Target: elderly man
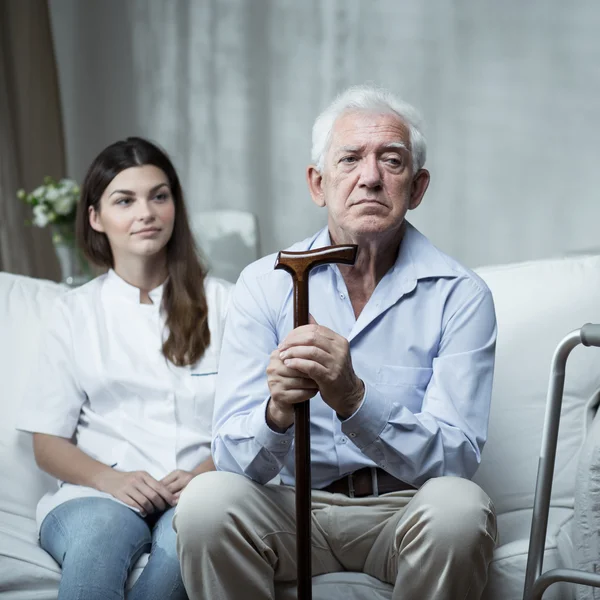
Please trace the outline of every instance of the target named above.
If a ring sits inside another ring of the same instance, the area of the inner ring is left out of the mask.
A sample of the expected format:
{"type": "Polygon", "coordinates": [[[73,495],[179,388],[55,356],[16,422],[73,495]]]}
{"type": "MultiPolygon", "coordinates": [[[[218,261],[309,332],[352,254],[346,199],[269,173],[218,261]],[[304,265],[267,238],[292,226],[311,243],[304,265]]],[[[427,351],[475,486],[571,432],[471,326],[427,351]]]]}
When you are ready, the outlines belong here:
{"type": "Polygon", "coordinates": [[[296,580],[293,448],[294,404],[311,399],[312,519],[312,575],[345,570],[364,572],[394,585],[394,600],[475,600],[481,596],[496,537],[495,513],[489,497],[469,479],[475,473],[486,438],[495,351],[496,325],[492,296],[483,282],[473,273],[441,252],[405,220],[405,214],[419,205],[430,181],[424,166],[426,148],[415,109],[383,90],[358,86],[343,93],[317,118],[313,130],[313,164],[306,173],[313,202],[327,209],[328,227],[289,249],[297,252],[334,244],[357,244],[359,248],[355,266],[324,265],[313,270],[310,277],[310,324],[293,330],[292,284],[289,275],[273,269],[275,256],[263,258],[243,270],[234,292],[224,336],[213,424],[213,457],[218,471],[193,479],[181,497],[174,522],[185,584],[191,599],[273,599],[275,583],[296,580]],[[268,483],[280,474],[281,484],[268,483]]]}

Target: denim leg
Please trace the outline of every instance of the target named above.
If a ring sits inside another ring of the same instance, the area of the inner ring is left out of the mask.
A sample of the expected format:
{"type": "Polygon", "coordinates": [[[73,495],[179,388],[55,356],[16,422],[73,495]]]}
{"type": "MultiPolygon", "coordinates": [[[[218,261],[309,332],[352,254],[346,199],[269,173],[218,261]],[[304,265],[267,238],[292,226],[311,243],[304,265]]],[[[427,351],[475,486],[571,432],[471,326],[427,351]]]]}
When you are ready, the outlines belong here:
{"type": "Polygon", "coordinates": [[[109,499],[88,497],[70,500],[54,508],[43,521],[40,533],[40,545],[62,566],[62,576],[57,600],[123,600],[126,580],[131,567],[143,552],[150,550],[151,534],[148,524],[136,513],[123,505],[109,499]]]}
{"type": "Polygon", "coordinates": [[[175,508],[173,507],[162,514],[154,526],[152,533],[152,546],[147,564],[127,596],[127,600],[188,600],[182,579],[180,565],[176,548],[176,534],[172,525],[172,520],[175,508]]]}

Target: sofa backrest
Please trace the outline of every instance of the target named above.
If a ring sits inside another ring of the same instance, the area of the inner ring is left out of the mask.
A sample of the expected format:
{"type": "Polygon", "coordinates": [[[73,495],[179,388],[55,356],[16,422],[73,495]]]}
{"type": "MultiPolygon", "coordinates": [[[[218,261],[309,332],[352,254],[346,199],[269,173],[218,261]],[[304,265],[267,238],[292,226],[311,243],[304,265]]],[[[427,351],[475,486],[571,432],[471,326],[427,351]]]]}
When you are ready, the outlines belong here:
{"type": "MultiPolygon", "coordinates": [[[[488,440],[483,452],[482,462],[475,479],[491,497],[499,513],[532,507],[552,356],[559,342],[570,332],[589,322],[600,323],[600,256],[580,256],[560,259],[544,260],[479,269],[478,273],[486,282],[494,295],[498,324],[497,354],[488,440]]],[[[572,508],[576,466],[588,424],[595,411],[596,395],[600,387],[600,349],[578,346],[568,358],[551,505],[572,508]]]]}
{"type": "Polygon", "coordinates": [[[45,492],[55,486],[52,479],[37,468],[33,455],[30,435],[16,430],[15,423],[20,403],[29,381],[36,376],[37,351],[42,322],[49,314],[49,309],[55,296],[63,292],[65,288],[53,282],[0,272],[0,479],[2,486],[0,497],[0,512],[35,518],[35,510],[37,502],[45,492]]]}

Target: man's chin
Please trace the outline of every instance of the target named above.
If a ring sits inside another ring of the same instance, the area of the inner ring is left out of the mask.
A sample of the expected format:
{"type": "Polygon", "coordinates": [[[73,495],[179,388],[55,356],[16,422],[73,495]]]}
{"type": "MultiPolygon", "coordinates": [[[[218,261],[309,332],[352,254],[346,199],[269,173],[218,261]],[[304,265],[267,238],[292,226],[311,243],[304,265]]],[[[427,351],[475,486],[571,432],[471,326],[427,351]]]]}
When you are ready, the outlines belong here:
{"type": "Polygon", "coordinates": [[[365,217],[351,226],[347,230],[357,237],[383,235],[392,231],[400,229],[402,223],[391,223],[387,220],[369,217],[365,217]]]}

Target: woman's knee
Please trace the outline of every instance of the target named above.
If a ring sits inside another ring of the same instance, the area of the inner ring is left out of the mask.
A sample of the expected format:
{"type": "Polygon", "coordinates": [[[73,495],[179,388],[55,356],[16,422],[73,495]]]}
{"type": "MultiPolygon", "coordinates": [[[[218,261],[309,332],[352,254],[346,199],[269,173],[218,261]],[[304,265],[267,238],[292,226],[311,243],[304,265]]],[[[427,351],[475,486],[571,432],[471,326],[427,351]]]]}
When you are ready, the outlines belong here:
{"type": "MultiPolygon", "coordinates": [[[[150,531],[147,524],[136,513],[124,506],[112,500],[105,498],[77,498],[64,503],[55,508],[46,519],[54,519],[54,529],[64,540],[65,545],[70,548],[77,547],[85,547],[89,549],[98,549],[101,553],[104,549],[118,544],[120,540],[135,545],[150,543],[150,531]]],[[[42,530],[46,523],[45,519],[42,530]]]]}

